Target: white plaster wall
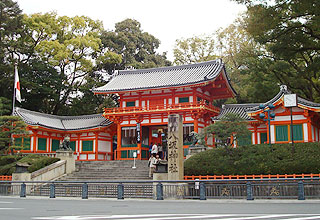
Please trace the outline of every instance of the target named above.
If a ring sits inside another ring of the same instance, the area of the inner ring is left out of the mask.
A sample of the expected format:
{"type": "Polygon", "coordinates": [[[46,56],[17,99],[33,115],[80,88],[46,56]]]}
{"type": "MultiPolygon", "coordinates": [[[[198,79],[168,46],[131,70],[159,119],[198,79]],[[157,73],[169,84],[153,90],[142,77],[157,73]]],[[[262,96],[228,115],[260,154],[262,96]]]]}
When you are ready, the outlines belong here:
{"type": "Polygon", "coordinates": [[[162,90],[152,90],[151,93],[154,94],[158,94],[162,93],[162,90]]]}
{"type": "MultiPolygon", "coordinates": [[[[275,117],[275,121],[291,121],[291,117],[290,115],[288,116],[277,116],[275,117]]],[[[307,119],[302,115],[293,115],[293,120],[302,120],[307,119]]]]}
{"type": "Polygon", "coordinates": [[[185,121],[193,121],[192,117],[185,117],[185,121]]]}
{"type": "Polygon", "coordinates": [[[172,99],[170,97],[168,100],[168,104],[172,104],[172,99]]]}
{"type": "Polygon", "coordinates": [[[193,96],[189,96],[189,102],[193,103],[193,96]]]}
{"type": "Polygon", "coordinates": [[[304,140],[306,142],[308,142],[308,128],[307,123],[304,123],[303,126],[304,140]]]}
{"type": "Polygon", "coordinates": [[[163,121],[164,122],[168,122],[168,118],[164,118],[163,121]]]}
{"type": "Polygon", "coordinates": [[[102,132],[98,134],[100,135],[98,136],[105,136],[110,137],[110,134],[108,133],[102,132]]]}
{"type": "Polygon", "coordinates": [[[259,129],[263,129],[267,128],[266,124],[262,124],[257,128],[259,129]]]}
{"type": "Polygon", "coordinates": [[[179,101],[178,97],[175,97],[175,103],[179,103],[179,101]]]}
{"type": "Polygon", "coordinates": [[[161,119],[151,119],[151,123],[161,123],[161,119]]]}
{"type": "Polygon", "coordinates": [[[260,133],[259,131],[257,134],[257,140],[258,144],[261,144],[260,133]]]}
{"type": "Polygon", "coordinates": [[[106,141],[98,140],[98,151],[101,152],[111,152],[111,143],[110,141],[106,141]]]}
{"type": "Polygon", "coordinates": [[[31,141],[30,146],[30,150],[33,151],[34,149],[34,144],[33,146],[34,141],[34,137],[32,136],[30,139],[30,143],[31,141]]]}
{"type": "Polygon", "coordinates": [[[104,160],[104,155],[99,154],[98,157],[99,160],[104,160]]]}
{"type": "Polygon", "coordinates": [[[130,120],[130,124],[136,124],[137,123],[136,120],[130,120]]]}
{"type": "Polygon", "coordinates": [[[146,104],[145,101],[142,101],[142,107],[145,107],[146,104]]]}
{"type": "Polygon", "coordinates": [[[120,124],[123,125],[129,124],[129,122],[128,121],[124,121],[120,124]]]}
{"type": "Polygon", "coordinates": [[[302,109],[298,107],[293,107],[292,111],[295,112],[304,112],[304,109],[302,109]]]}
{"type": "Polygon", "coordinates": [[[257,144],[255,142],[254,133],[252,133],[251,136],[251,140],[252,144],[257,144]]]}
{"type": "Polygon", "coordinates": [[[95,154],[88,154],[88,160],[94,160],[95,158],[95,154]]]}
{"type": "Polygon", "coordinates": [[[276,113],[281,113],[285,111],[285,109],[279,108],[278,108],[274,110],[274,113],[278,114],[276,113]]]}
{"type": "Polygon", "coordinates": [[[124,100],[122,103],[123,108],[124,107],[126,107],[126,102],[124,100]]]}
{"type": "Polygon", "coordinates": [[[139,107],[139,100],[135,100],[135,107],[139,107]]]}
{"type": "Polygon", "coordinates": [[[146,119],[142,121],[142,125],[143,124],[149,123],[149,119],[146,119]]]}
{"type": "Polygon", "coordinates": [[[275,143],[275,130],[274,125],[271,125],[270,127],[271,139],[271,143],[275,143]]]}
{"type": "Polygon", "coordinates": [[[82,154],[80,154],[80,158],[79,156],[80,160],[86,160],[86,158],[87,160],[86,155],[82,154]]]}

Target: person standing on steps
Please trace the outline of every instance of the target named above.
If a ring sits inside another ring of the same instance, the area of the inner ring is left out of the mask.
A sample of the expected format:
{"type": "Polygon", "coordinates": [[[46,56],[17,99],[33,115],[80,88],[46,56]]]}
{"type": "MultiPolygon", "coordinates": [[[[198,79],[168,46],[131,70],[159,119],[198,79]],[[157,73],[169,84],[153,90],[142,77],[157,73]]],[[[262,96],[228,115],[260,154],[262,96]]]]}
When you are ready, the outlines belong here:
{"type": "Polygon", "coordinates": [[[157,156],[155,155],[158,154],[158,147],[155,143],[152,147],[151,153],[153,156],[153,157],[157,156]]]}
{"type": "Polygon", "coordinates": [[[153,155],[152,153],[149,159],[148,166],[149,164],[149,177],[153,177],[152,176],[156,168],[156,159],[153,155]]]}

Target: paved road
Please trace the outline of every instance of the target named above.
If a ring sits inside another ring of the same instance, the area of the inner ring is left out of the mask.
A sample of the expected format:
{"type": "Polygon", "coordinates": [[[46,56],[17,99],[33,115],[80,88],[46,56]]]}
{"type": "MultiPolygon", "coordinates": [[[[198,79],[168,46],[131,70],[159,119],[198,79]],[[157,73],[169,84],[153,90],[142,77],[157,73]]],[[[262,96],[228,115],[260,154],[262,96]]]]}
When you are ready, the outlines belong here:
{"type": "Polygon", "coordinates": [[[0,220],[73,220],[99,220],[108,219],[127,220],[131,219],[154,220],[203,219],[226,220],[241,220],[248,219],[252,220],[259,219],[273,220],[277,219],[286,220],[297,220],[320,219],[320,200],[308,200],[304,201],[292,200],[256,200],[252,201],[240,200],[208,200],[204,201],[194,200],[168,200],[160,201],[139,199],[141,200],[126,199],[121,201],[113,199],[88,199],[90,200],[57,198],[53,199],[34,197],[28,197],[24,199],[9,197],[0,197],[0,220]]]}

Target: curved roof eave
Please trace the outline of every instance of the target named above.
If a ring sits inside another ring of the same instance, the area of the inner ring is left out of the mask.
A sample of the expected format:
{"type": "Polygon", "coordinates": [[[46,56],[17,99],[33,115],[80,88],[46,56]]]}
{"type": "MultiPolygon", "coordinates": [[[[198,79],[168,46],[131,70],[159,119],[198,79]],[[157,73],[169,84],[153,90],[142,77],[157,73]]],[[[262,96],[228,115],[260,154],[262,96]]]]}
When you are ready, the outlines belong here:
{"type": "Polygon", "coordinates": [[[85,115],[79,116],[60,116],[41,113],[20,108],[15,108],[15,115],[21,117],[24,122],[28,125],[33,127],[39,126],[44,128],[51,129],[59,131],[76,131],[87,130],[96,128],[100,128],[109,126],[112,122],[102,116],[102,114],[85,115]]]}
{"type": "Polygon", "coordinates": [[[202,84],[216,79],[223,69],[223,75],[228,87],[233,94],[233,95],[237,95],[230,83],[230,79],[226,72],[224,64],[220,58],[219,60],[210,61],[194,64],[147,69],[129,70],[120,71],[112,77],[112,79],[105,85],[101,87],[93,89],[91,90],[96,94],[103,94],[142,90],[154,90],[159,89],[201,85],[202,84]]]}

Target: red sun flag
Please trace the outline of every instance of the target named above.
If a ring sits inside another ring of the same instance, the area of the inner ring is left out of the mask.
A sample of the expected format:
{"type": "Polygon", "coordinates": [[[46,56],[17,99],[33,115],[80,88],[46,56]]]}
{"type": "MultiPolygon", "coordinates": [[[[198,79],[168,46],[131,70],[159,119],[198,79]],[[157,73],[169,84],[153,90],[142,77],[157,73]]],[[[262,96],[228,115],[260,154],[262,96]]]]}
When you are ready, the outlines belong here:
{"type": "Polygon", "coordinates": [[[15,94],[16,100],[20,102],[21,104],[21,97],[20,84],[18,72],[17,66],[15,66],[15,94]]]}

